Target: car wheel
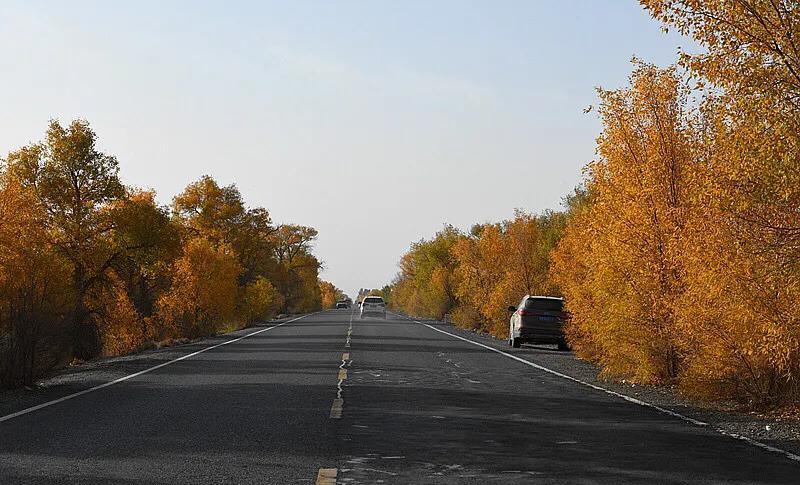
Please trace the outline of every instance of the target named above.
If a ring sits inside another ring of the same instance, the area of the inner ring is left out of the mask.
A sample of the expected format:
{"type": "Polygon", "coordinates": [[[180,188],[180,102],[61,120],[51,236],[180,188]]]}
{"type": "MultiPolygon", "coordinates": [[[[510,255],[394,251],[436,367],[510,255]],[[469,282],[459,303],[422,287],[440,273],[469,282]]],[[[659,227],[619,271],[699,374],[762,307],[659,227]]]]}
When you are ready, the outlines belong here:
{"type": "Polygon", "coordinates": [[[558,350],[561,351],[569,351],[570,349],[569,345],[565,342],[559,342],[558,345],[558,350]]]}
{"type": "Polygon", "coordinates": [[[521,344],[520,339],[517,339],[512,337],[511,342],[511,346],[514,348],[520,348],[521,344]]]}

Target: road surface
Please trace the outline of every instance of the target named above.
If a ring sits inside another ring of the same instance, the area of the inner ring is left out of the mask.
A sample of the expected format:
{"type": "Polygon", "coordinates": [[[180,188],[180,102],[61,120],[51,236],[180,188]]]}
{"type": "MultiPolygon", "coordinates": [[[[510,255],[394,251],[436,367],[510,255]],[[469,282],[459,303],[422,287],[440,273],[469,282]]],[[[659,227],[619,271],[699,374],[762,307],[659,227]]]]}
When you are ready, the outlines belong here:
{"type": "Polygon", "coordinates": [[[322,484],[347,483],[475,484],[492,483],[799,483],[800,463],[644,406],[635,404],[513,359],[533,359],[542,348],[508,349],[499,343],[489,345],[503,354],[458,338],[447,325],[425,325],[401,318],[358,320],[349,309],[316,313],[278,326],[259,327],[165,352],[152,352],[87,370],[88,380],[67,379],[36,396],[38,408],[0,402],[0,483],[154,483],[171,484],[226,483],[322,484]]]}

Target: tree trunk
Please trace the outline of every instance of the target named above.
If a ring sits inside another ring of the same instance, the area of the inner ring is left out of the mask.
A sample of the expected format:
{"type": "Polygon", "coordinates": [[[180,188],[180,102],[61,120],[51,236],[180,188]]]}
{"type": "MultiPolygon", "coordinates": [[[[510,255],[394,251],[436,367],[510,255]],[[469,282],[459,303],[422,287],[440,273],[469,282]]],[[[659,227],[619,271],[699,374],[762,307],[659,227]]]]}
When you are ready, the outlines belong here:
{"type": "Polygon", "coordinates": [[[72,322],[73,348],[73,356],[79,359],[86,360],[96,357],[101,354],[101,346],[99,330],[95,324],[89,318],[89,312],[85,303],[85,297],[88,289],[85,274],[85,270],[82,265],[75,265],[74,281],[76,292],[73,309],[72,322]]]}

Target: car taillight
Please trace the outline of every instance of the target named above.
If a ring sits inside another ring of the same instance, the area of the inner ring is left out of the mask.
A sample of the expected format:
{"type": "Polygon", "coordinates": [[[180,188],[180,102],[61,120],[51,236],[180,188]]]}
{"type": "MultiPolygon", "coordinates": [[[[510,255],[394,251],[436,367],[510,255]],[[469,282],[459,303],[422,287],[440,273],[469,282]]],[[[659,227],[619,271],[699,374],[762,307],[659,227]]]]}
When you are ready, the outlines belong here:
{"type": "Polygon", "coordinates": [[[518,312],[519,316],[532,316],[536,315],[536,313],[527,311],[522,309],[518,310],[518,312]]]}

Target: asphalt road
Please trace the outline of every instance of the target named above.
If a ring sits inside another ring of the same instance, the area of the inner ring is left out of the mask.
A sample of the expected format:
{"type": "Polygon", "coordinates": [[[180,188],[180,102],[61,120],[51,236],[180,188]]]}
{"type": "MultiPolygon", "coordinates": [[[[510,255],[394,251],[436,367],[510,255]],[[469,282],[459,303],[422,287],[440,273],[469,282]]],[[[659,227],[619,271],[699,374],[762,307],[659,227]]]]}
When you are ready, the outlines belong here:
{"type": "Polygon", "coordinates": [[[473,483],[800,483],[800,463],[713,431],[514,360],[509,355],[525,359],[543,350],[534,348],[510,349],[492,343],[507,356],[447,335],[448,326],[430,327],[400,318],[358,320],[348,309],[314,314],[280,326],[252,329],[168,352],[154,352],[83,371],[85,377],[59,380],[26,404],[0,403],[0,483],[276,483],[408,483],[412,484],[473,483]],[[85,390],[121,377],[126,380],[89,392],[85,390]],[[207,350],[203,350],[254,332],[260,333],[207,350]],[[36,403],[45,407],[13,416],[36,403]]]}

